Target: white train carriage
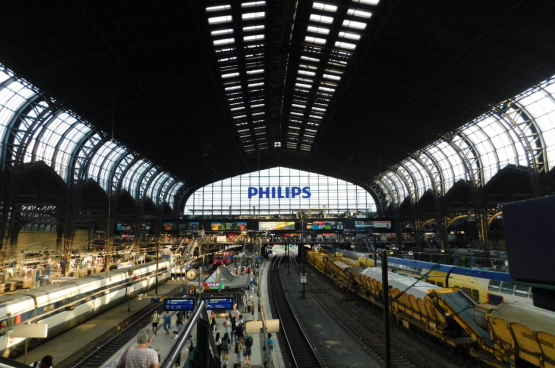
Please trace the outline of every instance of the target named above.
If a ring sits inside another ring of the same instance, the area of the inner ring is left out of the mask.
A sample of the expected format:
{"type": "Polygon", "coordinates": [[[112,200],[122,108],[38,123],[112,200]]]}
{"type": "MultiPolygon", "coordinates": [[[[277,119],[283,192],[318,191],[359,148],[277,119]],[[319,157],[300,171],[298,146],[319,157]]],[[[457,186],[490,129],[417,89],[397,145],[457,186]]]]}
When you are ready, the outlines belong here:
{"type": "MultiPolygon", "coordinates": [[[[10,326],[22,323],[45,323],[49,325],[49,337],[54,336],[87,320],[111,308],[127,299],[128,292],[132,297],[154,287],[156,278],[156,262],[143,265],[111,271],[107,277],[103,274],[94,275],[53,284],[23,292],[0,296],[0,346],[13,349],[24,339],[8,338],[8,333],[10,326]]],[[[159,281],[163,282],[169,279],[169,262],[159,262],[159,281]]]]}

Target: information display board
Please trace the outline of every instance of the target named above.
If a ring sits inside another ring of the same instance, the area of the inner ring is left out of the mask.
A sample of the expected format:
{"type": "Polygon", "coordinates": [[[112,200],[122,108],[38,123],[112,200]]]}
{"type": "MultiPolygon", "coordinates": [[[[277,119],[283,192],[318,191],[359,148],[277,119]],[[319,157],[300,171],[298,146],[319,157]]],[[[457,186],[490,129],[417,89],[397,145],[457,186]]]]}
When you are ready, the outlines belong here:
{"type": "Polygon", "coordinates": [[[165,311],[190,311],[194,310],[195,304],[195,299],[193,298],[170,298],[164,300],[165,307],[165,311]]]}
{"type": "Polygon", "coordinates": [[[206,309],[211,310],[219,311],[228,310],[232,310],[233,308],[233,298],[229,297],[230,298],[207,298],[203,299],[206,305],[206,309]]]}

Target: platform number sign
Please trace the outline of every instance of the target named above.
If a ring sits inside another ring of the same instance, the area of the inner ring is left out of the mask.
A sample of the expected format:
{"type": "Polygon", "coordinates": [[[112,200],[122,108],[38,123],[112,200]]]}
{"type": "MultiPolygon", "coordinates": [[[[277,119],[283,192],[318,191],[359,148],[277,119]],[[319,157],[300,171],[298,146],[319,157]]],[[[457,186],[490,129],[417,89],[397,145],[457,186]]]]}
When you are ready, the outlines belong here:
{"type": "Polygon", "coordinates": [[[306,283],[307,281],[307,276],[305,275],[301,275],[301,283],[306,283]]]}

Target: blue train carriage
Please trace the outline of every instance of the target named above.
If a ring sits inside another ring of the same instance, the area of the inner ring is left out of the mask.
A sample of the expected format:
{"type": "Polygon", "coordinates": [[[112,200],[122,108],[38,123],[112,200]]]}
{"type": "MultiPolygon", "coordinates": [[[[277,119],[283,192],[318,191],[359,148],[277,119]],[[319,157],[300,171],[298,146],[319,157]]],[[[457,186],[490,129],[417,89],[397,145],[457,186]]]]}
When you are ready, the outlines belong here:
{"type": "MultiPolygon", "coordinates": [[[[79,278],[52,284],[42,287],[0,296],[0,345],[6,348],[3,353],[4,356],[14,356],[21,352],[23,338],[13,338],[9,336],[10,327],[22,323],[44,323],[49,325],[48,337],[53,337],[113,307],[127,299],[128,292],[133,296],[150,289],[155,286],[156,263],[150,263],[137,266],[111,271],[108,275],[102,274],[79,278]]],[[[159,262],[159,282],[165,282],[170,278],[169,262],[159,262]]],[[[29,344],[32,348],[43,341],[38,339],[30,339],[29,344]]]]}
{"type": "Polygon", "coordinates": [[[453,287],[462,289],[480,303],[489,303],[494,304],[509,301],[517,301],[521,303],[532,305],[532,297],[531,288],[519,285],[514,285],[508,273],[502,272],[467,268],[441,264],[397,258],[392,257],[388,259],[388,269],[401,275],[421,279],[431,284],[447,288],[453,287]]]}

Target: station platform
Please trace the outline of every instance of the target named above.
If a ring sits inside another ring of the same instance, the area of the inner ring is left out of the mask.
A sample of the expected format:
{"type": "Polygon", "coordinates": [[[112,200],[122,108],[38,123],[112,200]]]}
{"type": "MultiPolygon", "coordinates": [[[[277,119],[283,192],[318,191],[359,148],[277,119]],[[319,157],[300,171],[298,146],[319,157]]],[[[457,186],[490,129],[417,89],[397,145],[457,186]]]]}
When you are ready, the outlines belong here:
{"type": "MultiPolygon", "coordinates": [[[[28,364],[41,359],[46,355],[52,355],[55,368],[65,368],[79,357],[83,353],[96,346],[103,340],[103,336],[111,331],[117,331],[123,327],[125,320],[141,309],[145,307],[151,303],[151,297],[155,297],[155,290],[151,289],[141,300],[135,298],[130,301],[130,306],[131,312],[127,311],[129,303],[125,302],[113,308],[58,336],[28,352],[25,361],[28,364]]],[[[184,286],[185,282],[175,281],[169,281],[158,286],[158,296],[163,296],[177,292],[184,286]]],[[[24,356],[20,356],[15,361],[24,362],[24,356]]]]}
{"type": "MultiPolygon", "coordinates": [[[[170,334],[166,335],[160,324],[159,329],[150,347],[157,351],[162,360],[169,352],[174,344],[173,331],[176,330],[175,321],[175,313],[169,313],[172,317],[172,326],[170,330],[170,334]]],[[[263,368],[264,353],[263,349],[264,345],[264,336],[261,334],[250,334],[253,338],[253,343],[250,368],[263,368]]],[[[264,272],[263,265],[261,268],[260,282],[262,301],[265,307],[266,319],[271,319],[267,285],[268,285],[267,278],[268,272],[264,272]]],[[[272,334],[274,343],[274,350],[272,354],[272,359],[275,367],[280,368],[285,368],[276,334],[272,334]]],[[[107,361],[101,368],[114,368],[118,360],[127,347],[135,346],[137,341],[131,340],[107,361]]],[[[224,313],[218,313],[216,320],[216,330],[214,338],[219,331],[221,338],[225,334],[224,323],[228,314],[224,313]]],[[[247,312],[243,313],[246,309],[242,297],[237,299],[239,301],[238,306],[238,310],[243,316],[244,321],[247,322],[254,320],[252,314],[247,312]]],[[[258,297],[256,291],[252,297],[245,298],[248,305],[254,301],[256,306],[254,319],[258,320],[261,318],[258,306],[258,297]]],[[[232,367],[237,362],[237,358],[234,352],[235,344],[231,344],[230,349],[228,367],[232,367]]],[[[181,367],[185,367],[185,363],[188,357],[188,350],[184,348],[181,355],[181,367]]],[[[222,368],[226,362],[222,357],[222,368]]],[[[193,330],[193,336],[195,336],[195,330],[193,330]]]]}

